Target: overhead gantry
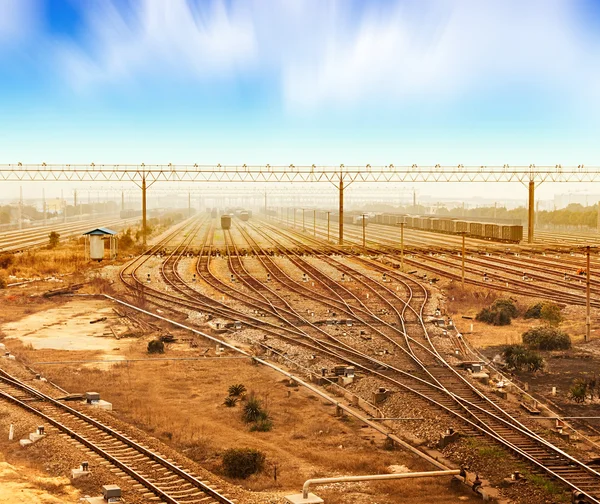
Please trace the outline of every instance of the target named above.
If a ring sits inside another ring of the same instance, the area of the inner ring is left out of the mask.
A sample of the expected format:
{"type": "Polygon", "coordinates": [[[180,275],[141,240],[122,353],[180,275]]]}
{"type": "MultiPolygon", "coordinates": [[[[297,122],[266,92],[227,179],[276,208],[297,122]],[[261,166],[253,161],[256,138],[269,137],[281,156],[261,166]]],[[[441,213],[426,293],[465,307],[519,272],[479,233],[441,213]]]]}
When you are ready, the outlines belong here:
{"type": "Polygon", "coordinates": [[[550,166],[466,166],[462,165],[454,166],[395,166],[391,164],[386,166],[316,166],[229,165],[167,164],[45,164],[0,164],[0,181],[130,182],[134,182],[142,191],[143,230],[144,242],[146,238],[146,191],[156,182],[248,182],[329,182],[337,187],[339,194],[339,226],[338,243],[344,244],[344,190],[353,182],[520,182],[528,185],[528,242],[534,242],[535,186],[545,182],[594,182],[600,179],[600,166],[587,167],[583,165],[564,167],[560,165],[550,166]]]}

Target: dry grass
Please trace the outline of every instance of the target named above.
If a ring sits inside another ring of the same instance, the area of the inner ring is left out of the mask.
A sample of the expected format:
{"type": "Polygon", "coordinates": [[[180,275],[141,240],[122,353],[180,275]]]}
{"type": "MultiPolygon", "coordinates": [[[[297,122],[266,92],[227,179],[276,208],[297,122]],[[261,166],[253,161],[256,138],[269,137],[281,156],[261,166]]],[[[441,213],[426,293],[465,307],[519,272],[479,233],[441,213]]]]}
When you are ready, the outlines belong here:
{"type": "Polygon", "coordinates": [[[57,275],[73,274],[81,271],[90,264],[85,258],[84,243],[80,240],[72,240],[61,244],[53,249],[48,249],[42,248],[29,250],[18,254],[14,254],[12,263],[6,269],[0,270],[0,274],[4,274],[5,276],[12,275],[18,278],[26,278],[45,277],[57,275]]]}

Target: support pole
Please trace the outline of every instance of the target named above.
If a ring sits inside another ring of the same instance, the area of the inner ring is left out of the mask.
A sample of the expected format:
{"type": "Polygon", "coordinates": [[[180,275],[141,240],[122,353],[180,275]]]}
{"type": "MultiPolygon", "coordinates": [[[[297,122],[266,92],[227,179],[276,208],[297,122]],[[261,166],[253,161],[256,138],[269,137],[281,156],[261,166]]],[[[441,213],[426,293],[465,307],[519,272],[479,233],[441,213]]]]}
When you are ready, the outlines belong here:
{"type": "Polygon", "coordinates": [[[591,321],[590,298],[590,246],[586,246],[586,260],[587,264],[586,279],[586,327],[585,342],[589,342],[591,335],[591,321]]]}
{"type": "Polygon", "coordinates": [[[43,207],[43,212],[44,226],[48,225],[47,224],[47,208],[45,195],[45,191],[44,187],[42,191],[43,207]]]}
{"type": "Polygon", "coordinates": [[[17,217],[18,215],[18,229],[21,230],[22,228],[22,215],[23,201],[22,190],[22,186],[20,186],[20,195],[19,199],[17,217]]]}
{"type": "Polygon", "coordinates": [[[316,209],[314,209],[313,212],[313,236],[316,237],[316,209]]]}
{"type": "Polygon", "coordinates": [[[529,183],[529,188],[528,211],[528,243],[533,243],[534,239],[534,228],[535,206],[535,183],[532,179],[529,183]]]}
{"type": "Polygon", "coordinates": [[[265,218],[267,218],[267,192],[265,189],[264,198],[264,208],[265,218]]]}
{"type": "Polygon", "coordinates": [[[404,222],[400,222],[401,232],[401,272],[404,272],[404,226],[404,222]]]}
{"type": "Polygon", "coordinates": [[[327,214],[327,240],[329,243],[330,239],[330,211],[328,211],[327,214]]]}
{"type": "Polygon", "coordinates": [[[66,211],[67,207],[66,202],[64,198],[64,193],[62,189],[61,190],[61,205],[63,212],[63,222],[67,223],[67,216],[66,211]]]}
{"type": "Polygon", "coordinates": [[[125,210],[125,204],[124,191],[122,191],[121,198],[121,210],[125,210]]]}
{"type": "Polygon", "coordinates": [[[147,214],[146,183],[146,179],[144,174],[142,180],[142,229],[143,245],[146,246],[147,240],[147,235],[146,237],[147,229],[147,214]]]}
{"type": "Polygon", "coordinates": [[[461,263],[461,275],[462,287],[464,290],[465,284],[465,232],[463,232],[462,235],[462,242],[461,263]]]}
{"type": "Polygon", "coordinates": [[[304,233],[306,231],[305,226],[305,210],[303,207],[302,212],[302,229],[304,233]]]}
{"type": "Polygon", "coordinates": [[[74,212],[77,206],[77,190],[74,190],[74,212]]]}
{"type": "Polygon", "coordinates": [[[297,210],[295,207],[293,210],[294,215],[293,216],[293,226],[295,230],[296,227],[296,218],[297,210]]]}
{"type": "Polygon", "coordinates": [[[363,250],[365,254],[366,252],[366,215],[364,214],[362,214],[362,240],[363,250]]]}
{"type": "Polygon", "coordinates": [[[344,244],[344,183],[342,171],[340,171],[339,188],[339,219],[338,224],[339,224],[338,228],[339,230],[338,243],[340,246],[344,244]]]}
{"type": "Polygon", "coordinates": [[[191,192],[188,192],[188,217],[191,217],[192,212],[191,211],[191,192]]]}
{"type": "Polygon", "coordinates": [[[597,232],[600,233],[600,200],[597,205],[597,232]]]}

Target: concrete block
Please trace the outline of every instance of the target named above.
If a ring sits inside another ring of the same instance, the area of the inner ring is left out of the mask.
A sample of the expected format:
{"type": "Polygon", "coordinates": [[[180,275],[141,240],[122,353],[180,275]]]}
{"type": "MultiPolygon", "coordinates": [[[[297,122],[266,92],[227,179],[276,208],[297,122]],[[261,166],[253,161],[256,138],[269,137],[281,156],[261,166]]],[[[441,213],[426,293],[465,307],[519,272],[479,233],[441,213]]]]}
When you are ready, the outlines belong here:
{"type": "Polygon", "coordinates": [[[100,401],[92,402],[90,405],[91,407],[109,411],[112,411],[112,403],[102,400],[98,400],[100,401]]]}
{"type": "Polygon", "coordinates": [[[19,443],[21,447],[25,447],[30,445],[34,443],[29,439],[21,439],[19,442],[19,443]]]}
{"type": "Polygon", "coordinates": [[[86,392],[85,396],[86,402],[90,403],[91,402],[100,400],[100,394],[96,392],[86,392]]]}
{"type": "Polygon", "coordinates": [[[306,499],[303,498],[303,493],[295,494],[285,496],[286,502],[290,504],[323,504],[324,500],[312,493],[309,493],[306,499]]]}
{"type": "Polygon", "coordinates": [[[45,437],[45,434],[31,433],[30,432],[29,437],[31,443],[34,443],[45,437]]]}
{"type": "Polygon", "coordinates": [[[106,504],[107,501],[102,497],[91,497],[87,496],[83,499],[84,504],[106,504]]]}
{"type": "Polygon", "coordinates": [[[76,468],[78,469],[72,469],[71,474],[71,479],[76,479],[90,475],[92,473],[88,470],[84,470],[80,468],[76,468]]]}
{"type": "Polygon", "coordinates": [[[104,485],[102,488],[103,496],[106,501],[111,502],[111,499],[116,499],[120,499],[121,495],[121,490],[119,486],[115,485],[104,485]]]}

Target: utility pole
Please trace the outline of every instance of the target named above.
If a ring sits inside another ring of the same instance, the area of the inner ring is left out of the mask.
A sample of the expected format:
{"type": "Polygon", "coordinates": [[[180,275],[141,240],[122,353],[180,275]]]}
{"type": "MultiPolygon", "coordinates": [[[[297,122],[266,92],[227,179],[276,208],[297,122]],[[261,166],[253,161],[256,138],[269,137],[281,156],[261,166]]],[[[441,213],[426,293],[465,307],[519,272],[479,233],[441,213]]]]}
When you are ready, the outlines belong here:
{"type": "Polygon", "coordinates": [[[362,235],[363,249],[366,254],[366,214],[362,214],[362,235]]]}
{"type": "Polygon", "coordinates": [[[147,238],[146,234],[147,230],[147,199],[146,190],[147,190],[145,173],[142,177],[142,228],[143,246],[146,247],[147,238]]]}
{"type": "Polygon", "coordinates": [[[461,271],[462,287],[464,290],[465,284],[465,237],[466,233],[462,231],[462,243],[461,264],[461,271]]]}
{"type": "Polygon", "coordinates": [[[532,180],[530,180],[529,185],[528,213],[528,243],[533,243],[534,239],[534,225],[535,207],[534,203],[535,195],[535,182],[532,180]]]}
{"type": "Polygon", "coordinates": [[[191,211],[191,192],[188,192],[188,217],[191,217],[192,212],[191,211]]]}
{"type": "Polygon", "coordinates": [[[340,166],[339,191],[339,214],[338,229],[339,231],[338,242],[340,246],[344,244],[344,185],[343,170],[343,165],[340,166]]]}
{"type": "Polygon", "coordinates": [[[77,205],[77,191],[75,188],[74,193],[74,210],[76,209],[77,205]]]}
{"type": "Polygon", "coordinates": [[[401,272],[404,272],[404,226],[404,222],[400,222],[401,232],[401,272]]]}
{"type": "Polygon", "coordinates": [[[327,213],[327,240],[329,243],[330,239],[330,216],[331,212],[329,210],[327,213]]]}
{"type": "Polygon", "coordinates": [[[295,230],[296,227],[296,216],[297,210],[295,207],[293,210],[293,226],[295,230]]]}
{"type": "Polygon", "coordinates": [[[306,231],[305,226],[305,210],[303,207],[302,212],[302,229],[304,233],[306,231]]]}
{"type": "Polygon", "coordinates": [[[267,218],[267,192],[265,188],[264,199],[264,208],[265,218],[267,218]]]}
{"type": "Polygon", "coordinates": [[[23,201],[22,190],[22,186],[20,186],[20,195],[19,199],[17,217],[18,215],[18,229],[22,231],[22,221],[23,201]]]}
{"type": "Polygon", "coordinates": [[[62,189],[61,190],[61,205],[63,212],[63,222],[67,222],[66,208],[67,208],[66,202],[64,199],[64,193],[62,189]]]}
{"type": "Polygon", "coordinates": [[[313,236],[316,237],[316,209],[314,209],[313,212],[313,236]]]}
{"type": "Polygon", "coordinates": [[[44,226],[48,225],[47,224],[47,210],[45,194],[45,190],[43,187],[42,192],[43,206],[43,210],[44,226]]]}
{"type": "Polygon", "coordinates": [[[589,342],[591,335],[591,321],[590,298],[590,246],[586,246],[586,259],[587,263],[586,280],[586,327],[585,342],[589,342]]]}

